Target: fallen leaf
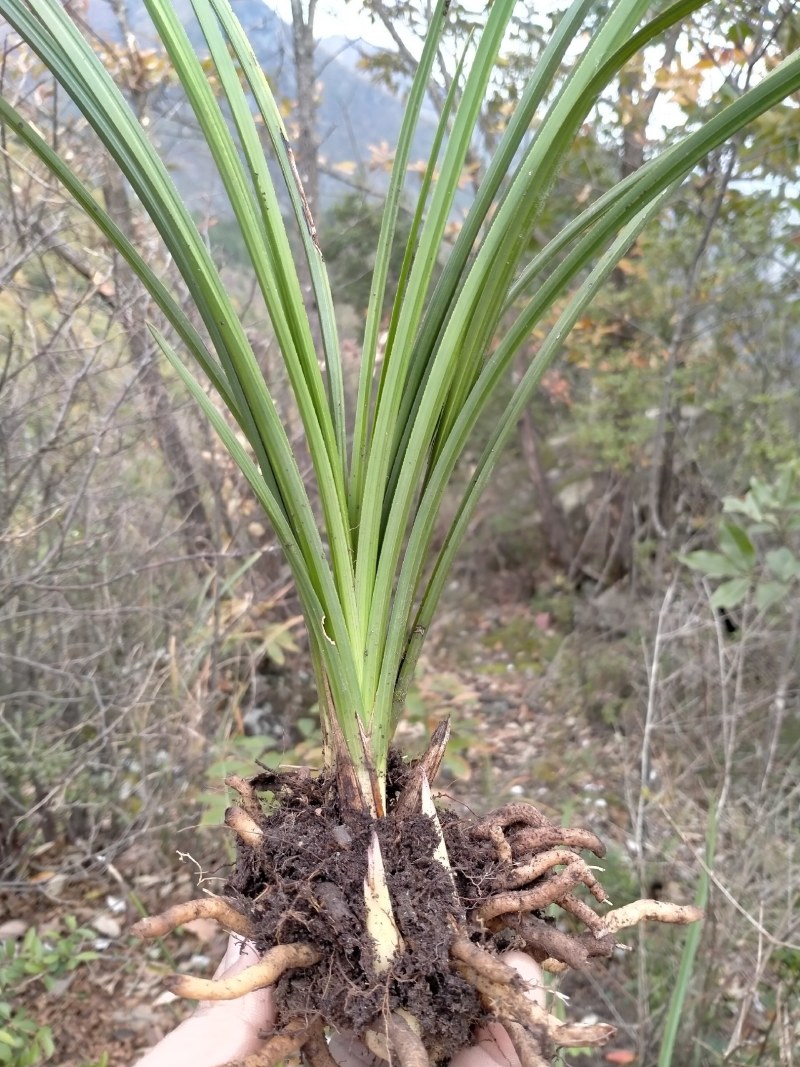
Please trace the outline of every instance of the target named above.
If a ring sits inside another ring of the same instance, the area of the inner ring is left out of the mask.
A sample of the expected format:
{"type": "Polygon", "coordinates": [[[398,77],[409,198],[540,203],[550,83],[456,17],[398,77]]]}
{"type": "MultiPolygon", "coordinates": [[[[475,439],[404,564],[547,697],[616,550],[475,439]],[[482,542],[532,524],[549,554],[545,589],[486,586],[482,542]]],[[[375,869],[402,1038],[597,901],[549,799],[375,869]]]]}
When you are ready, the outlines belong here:
{"type": "Polygon", "coordinates": [[[103,936],[113,939],[119,938],[122,932],[121,925],[116,919],[109,915],[105,914],[101,914],[91,920],[90,926],[103,936]]]}
{"type": "Polygon", "coordinates": [[[50,880],[55,877],[57,872],[49,870],[44,870],[32,875],[28,880],[30,884],[39,884],[50,880]]]}
{"type": "Polygon", "coordinates": [[[0,925],[0,940],[11,939],[19,939],[23,937],[28,928],[28,924],[21,920],[10,920],[0,925]]]}
{"type": "Polygon", "coordinates": [[[630,1050],[619,1049],[607,1052],[604,1057],[606,1062],[619,1065],[629,1065],[635,1063],[637,1058],[636,1053],[630,1050]]]}

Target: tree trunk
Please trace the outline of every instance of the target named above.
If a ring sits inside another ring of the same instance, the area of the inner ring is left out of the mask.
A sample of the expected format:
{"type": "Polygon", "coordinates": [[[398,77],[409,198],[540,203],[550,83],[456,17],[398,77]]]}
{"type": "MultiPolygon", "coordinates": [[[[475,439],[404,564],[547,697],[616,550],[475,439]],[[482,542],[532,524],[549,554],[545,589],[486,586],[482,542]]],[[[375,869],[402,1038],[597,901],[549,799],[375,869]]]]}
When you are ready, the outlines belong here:
{"type": "Polygon", "coordinates": [[[553,492],[542,461],[540,442],[530,410],[526,409],[520,422],[520,439],[524,458],[535,489],[542,521],[542,526],[550,557],[565,570],[569,569],[573,559],[573,551],[565,514],[553,492]]]}
{"type": "Polygon", "coordinates": [[[319,173],[318,160],[319,142],[317,129],[318,105],[316,89],[314,23],[316,0],[308,0],[307,10],[304,14],[302,0],[292,0],[293,53],[295,69],[295,75],[297,135],[293,149],[308,205],[312,215],[319,209],[319,173]]]}

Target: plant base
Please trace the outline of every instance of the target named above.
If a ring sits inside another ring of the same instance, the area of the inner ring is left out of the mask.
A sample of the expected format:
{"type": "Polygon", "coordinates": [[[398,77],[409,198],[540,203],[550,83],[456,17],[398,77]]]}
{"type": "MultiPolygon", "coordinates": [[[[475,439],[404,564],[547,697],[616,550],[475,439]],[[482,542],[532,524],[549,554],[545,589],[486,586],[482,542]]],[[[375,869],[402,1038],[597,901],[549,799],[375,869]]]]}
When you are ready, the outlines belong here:
{"type": "Polygon", "coordinates": [[[248,780],[228,779],[242,800],[225,815],[238,840],[237,866],[221,897],[193,901],[135,925],[140,936],[160,936],[198,914],[213,917],[229,930],[248,936],[263,959],[227,983],[173,975],[168,984],[176,994],[197,999],[228,999],[269,984],[275,985],[277,1016],[271,1038],[246,1067],[269,1067],[297,1050],[312,1067],[332,1067],[324,1028],[355,1034],[405,1067],[443,1062],[468,1042],[475,1027],[493,1021],[503,1022],[524,1067],[549,1063],[557,1047],[603,1044],[614,1032],[608,1025],[579,1026],[563,1023],[527,998],[523,981],[499,956],[506,949],[523,949],[550,971],[587,967],[593,958],[610,956],[616,944],[615,931],[646,918],[685,923],[700,918],[699,910],[644,900],[601,916],[575,893],[582,885],[600,905],[607,896],[579,851],[603,855],[603,845],[591,831],[555,826],[529,804],[511,804],[478,821],[465,821],[446,811],[438,813],[451,870],[439,862],[441,835],[434,819],[408,808],[409,787],[413,789],[415,764],[391,759],[385,818],[378,820],[340,807],[335,774],[265,773],[248,780]],[[377,832],[390,899],[401,946],[389,964],[382,963],[367,930],[364,894],[368,847],[377,832]],[[553,904],[572,915],[584,932],[565,933],[545,911],[553,904]]]}

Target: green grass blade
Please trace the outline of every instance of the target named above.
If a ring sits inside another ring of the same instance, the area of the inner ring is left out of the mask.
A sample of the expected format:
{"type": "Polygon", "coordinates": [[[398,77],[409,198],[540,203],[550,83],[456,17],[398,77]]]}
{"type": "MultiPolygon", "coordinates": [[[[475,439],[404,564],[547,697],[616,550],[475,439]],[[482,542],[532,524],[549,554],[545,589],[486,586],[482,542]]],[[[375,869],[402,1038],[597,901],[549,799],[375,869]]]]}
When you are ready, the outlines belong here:
{"type": "Polygon", "coordinates": [[[576,0],[562,18],[542,54],[494,154],[432,296],[421,326],[419,339],[412,357],[398,421],[403,428],[403,436],[398,445],[390,481],[390,496],[393,496],[399,471],[400,456],[404,455],[421,389],[426,380],[429,366],[426,356],[434,348],[436,339],[445,324],[461,282],[465,268],[502,184],[506,180],[514,159],[539,107],[552,86],[568,48],[580,30],[587,15],[594,5],[594,0],[576,0]]]}
{"type": "Polygon", "coordinates": [[[37,156],[61,183],[74,201],[105,236],[142,282],[154,301],[191,353],[243,430],[242,417],[223,371],[182,309],[162,281],[143,259],[126,235],[102,207],[81,180],[40,136],[27,120],[0,96],[0,122],[12,130],[37,156]]]}
{"type": "MultiPolygon", "coordinates": [[[[454,436],[446,442],[419,506],[397,587],[398,597],[393,609],[390,635],[382,677],[380,699],[386,699],[387,684],[401,666],[403,642],[410,638],[417,651],[428,624],[455,550],[455,542],[445,546],[437,564],[435,575],[412,629],[409,621],[411,608],[409,589],[419,580],[435,518],[447,481],[478,419],[507,370],[514,355],[544,313],[620,227],[635,225],[643,204],[668,195],[670,189],[690,172],[697,161],[791,92],[800,90],[800,54],[785,60],[758,85],[711,120],[703,130],[697,131],[621,184],[626,192],[601,218],[602,222],[593,228],[539,289],[536,296],[506,331],[501,344],[489,360],[454,426],[454,436]]],[[[499,426],[485,452],[475,476],[485,484],[492,464],[505,436],[516,423],[524,401],[547,368],[541,351],[499,422],[499,426]]],[[[462,532],[454,531],[450,536],[460,540],[467,528],[464,511],[456,518],[462,532]]],[[[408,678],[415,656],[406,655],[400,675],[408,678]]],[[[472,487],[472,510],[482,489],[472,487]]],[[[564,330],[563,316],[555,330],[564,330]]]]}
{"type": "Polygon", "coordinates": [[[659,156],[647,162],[637,171],[603,194],[553,238],[525,269],[509,292],[504,310],[508,311],[539,276],[575,239],[603,219],[606,230],[611,231],[626,221],[646,197],[655,195],[689,171],[711,151],[732,137],[748,124],[789,95],[800,90],[800,51],[787,58],[758,84],[707,121],[702,128],[685,137],[659,156]]]}
{"type": "MultiPolygon", "coordinates": [[[[385,348],[388,358],[394,346],[398,324],[406,294],[413,263],[418,251],[419,237],[423,226],[430,193],[435,181],[436,166],[448,128],[451,115],[457,99],[464,65],[471,41],[465,46],[448,89],[417,198],[394,298],[385,348]]],[[[377,398],[379,404],[384,380],[384,372],[379,381],[377,398]]]]}
{"type": "MultiPolygon", "coordinates": [[[[60,5],[54,0],[31,0],[28,8],[15,0],[0,0],[0,10],[55,74],[120,166],[167,245],[208,329],[263,470],[274,481],[283,509],[305,558],[320,560],[318,594],[326,612],[328,638],[344,648],[350,639],[335,583],[330,578],[324,547],[297,464],[247,338],[203,242],[162,163],[114,83],[60,5]]],[[[357,695],[347,706],[358,706],[357,695]]]]}
{"type": "Polygon", "coordinates": [[[316,238],[285,127],[267,80],[248,39],[227,0],[209,0],[229,41],[265,126],[289,198],[308,267],[315,301],[319,316],[323,357],[327,371],[328,394],[342,471],[347,471],[347,459],[344,390],[340,349],[333,303],[328,276],[316,238]]]}
{"type": "MultiPolygon", "coordinates": [[[[257,388],[258,367],[243,330],[203,241],[176,190],[166,170],[111,77],[99,61],[60,4],[47,0],[32,0],[27,8],[14,0],[3,0],[0,9],[58,78],[126,176],[168,248],[211,337],[262,469],[277,487],[276,467],[284,467],[284,485],[277,489],[286,509],[286,474],[291,482],[292,453],[275,413],[265,406],[263,391],[257,388]],[[248,378],[254,379],[256,386],[248,395],[248,378]]],[[[299,472],[295,472],[289,497],[305,494],[299,472]]]]}
{"type": "MultiPolygon", "coordinates": [[[[436,353],[430,353],[430,371],[400,463],[399,474],[380,547],[367,633],[380,637],[386,630],[393,590],[407,525],[425,466],[430,444],[448,414],[447,395],[462,393],[461,382],[471,380],[477,359],[482,355],[489,337],[485,316],[499,318],[504,291],[527,238],[528,229],[541,207],[541,198],[580,121],[585,87],[606,51],[615,48],[641,13],[643,0],[620,0],[601,26],[569,78],[522,163],[507,198],[492,225],[468,277],[436,353]],[[475,319],[475,308],[484,318],[475,319]]],[[[402,394],[387,387],[387,416],[381,424],[381,409],[377,412],[376,438],[381,444],[371,452],[366,491],[371,500],[385,499],[386,446],[394,442],[393,432],[402,394]]],[[[362,516],[358,565],[362,565],[362,539],[366,550],[378,547],[378,530],[362,516]]],[[[404,336],[398,335],[398,347],[405,352],[405,366],[401,363],[392,383],[403,385],[412,347],[413,331],[404,336]]],[[[365,684],[369,692],[381,669],[376,655],[383,655],[378,648],[366,656],[365,684]]],[[[481,57],[486,37],[508,13],[494,6],[477,50],[481,57]]],[[[466,89],[456,124],[465,106],[474,126],[473,102],[466,89]]],[[[363,591],[357,571],[360,610],[364,610],[363,591]]],[[[415,330],[420,318],[408,316],[409,323],[415,330]]],[[[421,248],[415,267],[424,259],[421,248]]],[[[489,48],[495,46],[493,36],[489,36],[489,48]]],[[[471,80],[468,89],[477,88],[471,80]]]]}
{"type": "MultiPolygon", "coordinates": [[[[364,762],[356,715],[361,713],[358,679],[350,642],[338,643],[330,637],[326,601],[319,596],[320,588],[329,593],[332,580],[324,557],[310,557],[303,552],[279,503],[271,492],[259,469],[241,445],[218,410],[160,332],[151,326],[154,338],[186,388],[211,423],[212,427],[247,480],[273,526],[293,574],[313,645],[324,666],[326,677],[332,689],[337,716],[340,708],[356,709],[356,713],[340,717],[340,723],[351,754],[357,766],[364,762]]],[[[334,613],[338,609],[334,599],[334,613]]]]}
{"type": "MultiPolygon", "coordinates": [[[[445,100],[423,180],[419,192],[399,277],[386,344],[386,351],[390,352],[394,344],[401,303],[403,299],[414,259],[417,253],[418,236],[423,222],[430,189],[433,183],[436,164],[459,89],[460,81],[469,46],[469,43],[463,51],[445,100]]],[[[395,466],[391,469],[384,499],[381,536],[384,532],[390,504],[393,498],[399,473],[395,466]]],[[[401,397],[397,424],[401,442],[410,427],[404,428],[404,409],[411,385],[408,381],[401,397]]],[[[415,344],[409,363],[409,374],[413,368],[415,356],[421,349],[415,344]]]]}
{"type": "Polygon", "coordinates": [[[324,386],[298,279],[277,198],[252,114],[214,13],[207,0],[192,0],[193,9],[205,38],[238,135],[248,174],[240,161],[239,146],[235,144],[204,69],[171,5],[160,0],[145,1],[185,90],[219,170],[263,294],[303,415],[322,429],[328,453],[334,452],[332,427],[324,386]]]}
{"type": "MultiPolygon", "coordinates": [[[[467,219],[432,300],[422,327],[400,418],[405,427],[404,437],[396,453],[390,484],[395,487],[407,448],[413,422],[430,367],[424,360],[439,332],[446,324],[446,313],[456,296],[467,258],[496,194],[501,179],[519,148],[523,136],[545,94],[566,51],[580,29],[587,5],[575,3],[563,17],[516,109],[492,166],[500,158],[504,167],[493,174],[491,166],[473,209],[467,219]],[[539,80],[545,70],[548,77],[539,80]]],[[[702,5],[703,0],[680,0],[640,30],[602,65],[603,74],[590,77],[576,106],[578,110],[590,107],[599,85],[611,77],[636,51],[652,41],[679,19],[702,5]]],[[[459,366],[460,390],[450,399],[450,413],[438,430],[439,446],[446,436],[465,393],[477,371],[488,339],[499,321],[494,301],[499,298],[504,282],[491,269],[489,274],[497,283],[494,298],[483,284],[476,287],[479,301],[477,315],[484,308],[483,325],[464,330],[472,342],[471,371],[459,366]]],[[[624,36],[636,12],[623,12],[626,22],[609,37],[612,42],[624,36]]],[[[551,255],[541,257],[537,273],[553,260],[557,251],[564,246],[559,237],[551,255]]],[[[501,314],[508,310],[513,301],[505,297],[501,314]]],[[[526,195],[533,203],[537,194],[529,189],[526,195]]],[[[532,168],[529,158],[519,169],[532,168]]],[[[503,246],[499,242],[496,247],[498,257],[503,246]]],[[[514,220],[515,209],[509,217],[514,220]]],[[[518,225],[521,235],[524,228],[518,225]]]]}
{"type": "MultiPolygon", "coordinates": [[[[504,312],[528,289],[534,279],[574,237],[596,221],[637,178],[636,172],[614,186],[563,228],[559,233],[519,276],[509,290],[504,306],[504,312]]],[[[702,7],[707,0],[678,0],[635,34],[612,56],[608,59],[596,76],[598,82],[619,70],[631,58],[683,18],[702,7]]],[[[643,165],[643,169],[665,157],[668,152],[643,165]]]]}
{"type": "MultiPolygon", "coordinates": [[[[362,640],[355,608],[351,548],[343,471],[339,464],[339,452],[327,399],[289,243],[280,214],[280,208],[248,103],[215,16],[206,0],[192,0],[239,137],[253,187],[249,183],[240,156],[199,59],[172,7],[158,0],[145,0],[199,123],[224,184],[270,316],[298,406],[319,489],[333,562],[337,588],[351,640],[356,648],[362,640]],[[252,187],[258,192],[258,210],[252,187]]],[[[252,388],[269,393],[260,373],[252,378],[252,388]]]]}
{"type": "Polygon", "coordinates": [[[392,451],[400,430],[397,420],[415,335],[422,313],[439,246],[450,212],[486,88],[513,8],[513,0],[495,0],[478,44],[475,57],[456,114],[429,211],[420,239],[405,298],[400,308],[393,351],[384,360],[383,386],[376,411],[365,482],[364,499],[370,501],[371,508],[362,511],[358,534],[356,582],[359,613],[368,618],[364,681],[366,695],[372,693],[377,682],[394,575],[388,573],[399,554],[402,534],[393,529],[394,540],[387,550],[381,539],[382,518],[392,451]],[[376,579],[376,562],[380,555],[381,560],[376,579]]]}
{"type": "Polygon", "coordinates": [[[597,72],[608,54],[619,56],[619,45],[629,36],[648,6],[643,0],[618,0],[598,27],[591,41],[573,68],[520,162],[495,216],[467,281],[470,302],[462,299],[456,306],[454,317],[460,325],[458,374],[453,374],[442,416],[438,421],[433,459],[450,430],[468,392],[478,375],[486,349],[499,323],[506,294],[547,196],[569,147],[600,92],[616,71],[609,70],[601,79],[597,72]]]}
{"type": "Polygon", "coordinates": [[[386,296],[386,288],[391,255],[412,143],[440,42],[445,28],[448,0],[438,0],[433,13],[418,67],[406,101],[385,203],[374,268],[365,328],[354,422],[349,496],[351,523],[354,530],[359,528],[367,465],[370,430],[370,414],[378,339],[386,296]]]}
{"type": "MultiPolygon", "coordinates": [[[[688,997],[703,930],[703,923],[696,922],[689,927],[683,949],[676,982],[671,997],[659,1050],[658,1067],[671,1067],[674,1063],[674,1051],[681,1020],[688,997]]],[[[694,903],[703,910],[707,907],[710,887],[709,871],[713,868],[715,857],[719,813],[716,805],[711,805],[708,818],[705,863],[701,871],[694,903]]]]}
{"type": "MultiPolygon", "coordinates": [[[[544,374],[558,354],[566,336],[636,237],[661,207],[670,190],[653,201],[630,222],[602,257],[567,305],[520,382],[497,423],[478,463],[439,553],[412,626],[408,625],[415,591],[420,581],[441,499],[453,468],[488,397],[494,393],[499,366],[508,362],[502,358],[490,362],[471,393],[431,474],[413,526],[401,569],[391,616],[378,696],[380,702],[391,702],[396,689],[402,693],[414,668],[421,642],[415,640],[413,648],[405,648],[411,638],[427,632],[453,559],[467,531],[470,520],[500,453],[515,429],[521,413],[544,374]]],[[[395,701],[395,716],[400,711],[395,701]]]]}
{"type": "MultiPolygon", "coordinates": [[[[439,445],[447,435],[467,391],[478,373],[486,346],[499,321],[498,305],[504,310],[509,305],[503,291],[509,283],[527,237],[534,224],[540,202],[553,180],[561,159],[579,126],[599,93],[631,56],[643,48],[678,20],[702,5],[702,0],[680,0],[632,36],[629,31],[643,11],[642,5],[634,3],[616,6],[584,55],[547,116],[519,166],[511,186],[502,199],[493,226],[497,227],[493,238],[492,253],[485,258],[483,271],[478,273],[471,297],[471,318],[462,335],[469,342],[458,341],[461,358],[458,376],[437,435],[439,445]],[[525,203],[532,205],[533,211],[525,216],[525,203]],[[505,270],[495,270],[494,263],[506,264],[505,270]]],[[[579,27],[579,11],[576,5],[562,21],[563,35],[558,41],[561,56],[579,27]]],[[[406,404],[413,412],[418,408],[424,379],[419,371],[409,390],[406,404]]],[[[431,315],[422,328],[429,331],[419,350],[424,352],[434,330],[441,327],[443,319],[431,315]]],[[[458,252],[456,267],[460,272],[466,246],[458,252]]],[[[405,443],[395,459],[396,468],[403,461],[405,443]]],[[[467,238],[472,242],[478,230],[467,231],[467,238]]],[[[453,291],[454,279],[452,275],[449,286],[453,291]]]]}
{"type": "Polygon", "coordinates": [[[228,380],[248,437],[257,452],[262,469],[269,473],[271,465],[254,411],[231,370],[231,350],[247,343],[211,259],[163,164],[154,151],[116,85],[61,6],[53,0],[31,0],[27,6],[16,0],[1,0],[0,11],[60,81],[125,174],[172,255],[208,331],[228,380]]]}

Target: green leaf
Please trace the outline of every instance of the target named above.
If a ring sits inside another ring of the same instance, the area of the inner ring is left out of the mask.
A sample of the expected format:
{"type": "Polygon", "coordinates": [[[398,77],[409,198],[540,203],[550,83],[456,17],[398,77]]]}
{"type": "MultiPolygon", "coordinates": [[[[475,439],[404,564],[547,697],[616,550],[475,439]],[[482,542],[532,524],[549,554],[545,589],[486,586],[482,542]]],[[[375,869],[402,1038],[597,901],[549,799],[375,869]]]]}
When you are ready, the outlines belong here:
{"type": "Polygon", "coordinates": [[[740,568],[726,556],[721,553],[703,550],[699,550],[690,553],[678,555],[678,559],[685,565],[709,578],[725,578],[738,576],[742,573],[740,568]]]}
{"type": "Polygon", "coordinates": [[[752,494],[748,493],[744,497],[724,496],[722,502],[724,512],[732,514],[742,514],[758,523],[762,522],[764,517],[761,510],[752,494]]]}
{"type": "Polygon", "coordinates": [[[786,598],[789,592],[789,587],[785,583],[777,581],[764,581],[758,583],[755,590],[754,599],[756,606],[759,610],[764,610],[769,608],[780,602],[786,598]]]}
{"type": "Polygon", "coordinates": [[[55,1053],[55,1045],[51,1029],[47,1027],[40,1029],[37,1035],[37,1039],[42,1053],[45,1059],[50,1059],[55,1053]]]}
{"type": "Polygon", "coordinates": [[[798,471],[798,464],[795,462],[787,462],[781,466],[779,479],[777,487],[777,495],[783,507],[789,507],[800,503],[795,496],[795,484],[798,471]]]}
{"type": "Polygon", "coordinates": [[[800,560],[788,547],[784,546],[779,548],[767,551],[765,558],[767,567],[777,580],[787,584],[796,578],[800,578],[800,560]]]}
{"type": "Polygon", "coordinates": [[[773,512],[780,509],[781,505],[781,501],[776,491],[774,486],[757,477],[752,477],[749,491],[758,506],[764,513],[773,512]]]}
{"type": "Polygon", "coordinates": [[[750,579],[743,577],[726,581],[715,590],[711,598],[711,607],[716,608],[734,608],[746,598],[751,585],[750,579]]]}
{"type": "Polygon", "coordinates": [[[720,526],[719,540],[722,552],[732,560],[739,565],[740,572],[749,572],[756,563],[756,550],[746,531],[741,527],[731,522],[723,521],[720,526]]]}

